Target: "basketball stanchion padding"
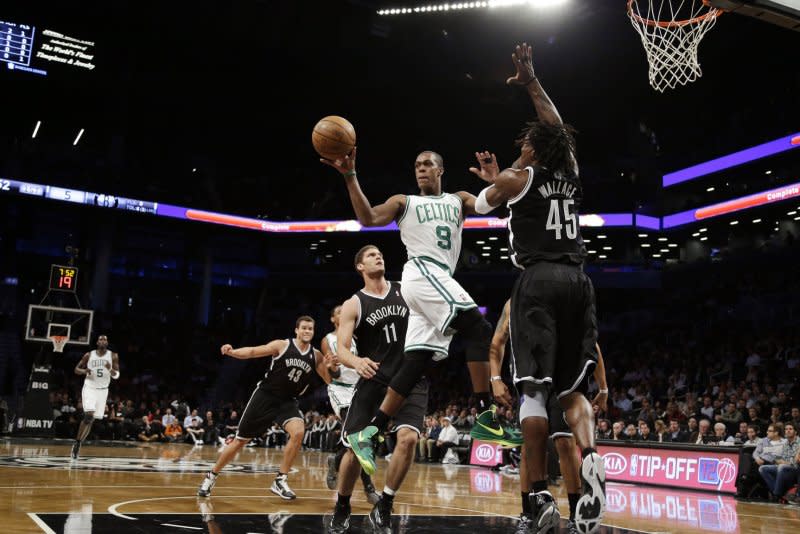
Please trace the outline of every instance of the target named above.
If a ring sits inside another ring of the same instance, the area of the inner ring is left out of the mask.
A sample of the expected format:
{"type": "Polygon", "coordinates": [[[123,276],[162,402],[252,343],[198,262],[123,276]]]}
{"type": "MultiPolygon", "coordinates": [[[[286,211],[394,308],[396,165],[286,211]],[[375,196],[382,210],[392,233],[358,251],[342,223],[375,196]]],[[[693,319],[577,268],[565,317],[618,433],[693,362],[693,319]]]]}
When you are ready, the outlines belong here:
{"type": "Polygon", "coordinates": [[[651,86],[658,91],[663,92],[694,81],[702,75],[698,54],[699,45],[706,33],[713,28],[718,17],[723,11],[710,5],[706,0],[628,0],[628,14],[633,26],[639,34],[646,53],[649,66],[649,81],[651,86]]]}

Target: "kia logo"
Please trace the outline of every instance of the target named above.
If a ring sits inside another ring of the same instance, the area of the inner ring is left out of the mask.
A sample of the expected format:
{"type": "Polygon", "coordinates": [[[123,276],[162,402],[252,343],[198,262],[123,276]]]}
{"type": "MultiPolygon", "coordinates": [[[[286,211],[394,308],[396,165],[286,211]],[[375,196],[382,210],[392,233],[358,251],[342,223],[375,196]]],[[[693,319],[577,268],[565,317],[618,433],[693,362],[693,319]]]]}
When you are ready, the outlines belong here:
{"type": "Polygon", "coordinates": [[[494,483],[492,475],[489,473],[481,473],[476,475],[474,480],[475,482],[475,486],[477,491],[483,493],[489,493],[494,492],[494,483]]]}
{"type": "Polygon", "coordinates": [[[482,444],[477,447],[475,452],[476,456],[480,461],[487,462],[492,460],[495,452],[493,446],[486,444],[482,444]]]}
{"type": "Polygon", "coordinates": [[[604,455],[604,466],[606,475],[619,475],[625,472],[627,468],[627,460],[623,455],[613,452],[604,455]]]}

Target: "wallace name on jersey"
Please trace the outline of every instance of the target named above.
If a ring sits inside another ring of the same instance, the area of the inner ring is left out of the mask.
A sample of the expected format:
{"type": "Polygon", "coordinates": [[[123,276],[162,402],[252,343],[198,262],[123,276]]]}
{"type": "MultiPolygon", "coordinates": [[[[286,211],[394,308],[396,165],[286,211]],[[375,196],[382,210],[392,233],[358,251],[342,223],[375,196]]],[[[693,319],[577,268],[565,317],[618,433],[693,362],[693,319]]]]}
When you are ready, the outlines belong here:
{"type": "Polygon", "coordinates": [[[405,318],[408,313],[408,309],[406,306],[398,305],[388,305],[379,308],[367,315],[364,319],[370,326],[374,326],[379,320],[394,316],[405,318]]]}
{"type": "Polygon", "coordinates": [[[550,181],[545,183],[538,187],[538,190],[542,197],[546,199],[555,196],[562,198],[562,197],[573,198],[577,190],[575,185],[568,182],[558,180],[560,181],[550,181]]]}

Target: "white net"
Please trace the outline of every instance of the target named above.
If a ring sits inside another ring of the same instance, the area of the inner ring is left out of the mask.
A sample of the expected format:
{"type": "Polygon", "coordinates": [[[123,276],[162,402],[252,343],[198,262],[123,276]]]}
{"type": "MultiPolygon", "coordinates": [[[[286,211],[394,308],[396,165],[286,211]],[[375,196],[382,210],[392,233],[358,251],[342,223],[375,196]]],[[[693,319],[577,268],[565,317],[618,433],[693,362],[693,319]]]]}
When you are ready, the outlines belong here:
{"type": "Polygon", "coordinates": [[[692,82],[703,75],[698,58],[698,47],[705,34],[714,26],[721,11],[707,4],[705,0],[628,0],[628,13],[632,24],[639,34],[645,49],[649,65],[649,80],[652,87],[661,92],[692,82]]]}
{"type": "Polygon", "coordinates": [[[62,353],[65,346],[69,339],[67,336],[54,335],[49,337],[53,345],[53,353],[62,353]]]}

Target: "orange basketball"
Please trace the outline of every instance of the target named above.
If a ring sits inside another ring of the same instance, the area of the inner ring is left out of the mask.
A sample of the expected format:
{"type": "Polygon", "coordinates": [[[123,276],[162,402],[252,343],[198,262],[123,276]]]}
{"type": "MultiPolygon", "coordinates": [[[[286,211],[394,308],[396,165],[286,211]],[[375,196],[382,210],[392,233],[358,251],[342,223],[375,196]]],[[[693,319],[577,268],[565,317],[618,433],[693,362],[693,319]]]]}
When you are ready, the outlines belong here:
{"type": "Polygon", "coordinates": [[[353,125],[347,120],[339,116],[327,116],[320,120],[315,126],[312,133],[312,144],[319,155],[328,160],[334,160],[342,158],[351,152],[356,143],[356,135],[353,125]]]}

